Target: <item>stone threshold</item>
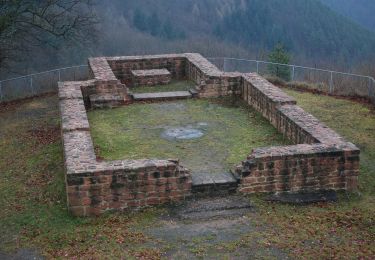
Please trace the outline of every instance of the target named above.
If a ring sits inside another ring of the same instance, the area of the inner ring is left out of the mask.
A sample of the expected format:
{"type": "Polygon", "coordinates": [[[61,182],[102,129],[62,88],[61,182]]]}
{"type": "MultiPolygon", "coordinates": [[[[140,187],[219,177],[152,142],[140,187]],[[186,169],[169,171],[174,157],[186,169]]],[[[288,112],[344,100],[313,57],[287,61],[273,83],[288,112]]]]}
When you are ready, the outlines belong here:
{"type": "Polygon", "coordinates": [[[193,198],[187,199],[186,201],[179,205],[172,207],[170,213],[171,216],[176,217],[181,220],[209,220],[216,219],[231,218],[245,215],[252,212],[255,212],[255,206],[251,203],[249,199],[245,197],[237,195],[232,195],[228,196],[221,196],[202,198],[197,199],[193,198]]]}
{"type": "Polygon", "coordinates": [[[146,101],[161,100],[165,100],[184,99],[188,99],[193,97],[193,95],[188,91],[176,91],[172,92],[164,92],[146,93],[132,94],[132,97],[134,101],[146,101]]]}
{"type": "Polygon", "coordinates": [[[202,173],[191,173],[192,179],[192,192],[194,195],[203,196],[222,195],[227,194],[236,193],[238,186],[238,180],[233,174],[229,173],[214,174],[202,173]]]}

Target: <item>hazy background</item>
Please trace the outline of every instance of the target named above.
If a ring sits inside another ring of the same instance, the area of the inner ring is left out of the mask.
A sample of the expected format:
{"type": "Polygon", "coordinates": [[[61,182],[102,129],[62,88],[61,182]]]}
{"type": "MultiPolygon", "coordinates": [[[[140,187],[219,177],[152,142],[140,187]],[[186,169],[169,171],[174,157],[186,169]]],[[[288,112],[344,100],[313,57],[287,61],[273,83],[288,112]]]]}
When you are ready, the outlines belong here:
{"type": "Polygon", "coordinates": [[[269,53],[277,43],[282,43],[291,56],[291,63],[340,70],[360,72],[370,75],[375,69],[375,9],[375,1],[371,0],[111,0],[96,2],[94,8],[98,21],[94,30],[85,32],[94,37],[86,42],[67,43],[63,40],[56,42],[56,46],[35,46],[28,54],[13,60],[6,69],[0,71],[2,79],[12,76],[77,64],[85,64],[88,56],[144,54],[184,52],[199,52],[208,57],[236,57],[266,60],[269,53]]]}

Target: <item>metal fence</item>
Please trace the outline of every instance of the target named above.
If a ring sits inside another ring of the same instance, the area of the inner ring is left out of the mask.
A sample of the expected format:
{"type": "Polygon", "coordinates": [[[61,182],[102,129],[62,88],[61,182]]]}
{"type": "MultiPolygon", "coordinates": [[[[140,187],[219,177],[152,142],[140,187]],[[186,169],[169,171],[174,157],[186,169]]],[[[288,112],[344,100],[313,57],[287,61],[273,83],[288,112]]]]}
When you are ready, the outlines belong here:
{"type": "MultiPolygon", "coordinates": [[[[286,81],[295,85],[301,84],[305,87],[316,89],[327,93],[346,96],[357,96],[369,98],[375,103],[375,81],[373,77],[360,75],[300,66],[275,63],[264,61],[229,58],[222,57],[218,58],[207,58],[213,63],[222,70],[228,72],[255,72],[266,77],[275,75],[275,69],[282,71],[285,76],[286,81]]],[[[88,79],[88,65],[79,65],[70,67],[62,68],[0,81],[0,103],[39,95],[57,90],[57,81],[69,81],[84,80],[88,79]]]]}
{"type": "Polygon", "coordinates": [[[288,83],[292,83],[297,86],[300,85],[306,88],[310,88],[337,95],[348,96],[356,96],[368,98],[372,100],[375,104],[375,81],[373,77],[368,76],[321,69],[301,66],[276,63],[264,61],[229,58],[219,57],[221,58],[207,58],[213,63],[222,70],[226,72],[256,72],[261,75],[267,77],[273,77],[278,75],[277,70],[282,71],[282,76],[286,76],[282,79],[288,83]]]}
{"type": "Polygon", "coordinates": [[[56,92],[57,88],[57,82],[62,81],[69,81],[84,80],[88,79],[88,65],[79,65],[78,66],[74,66],[56,69],[38,73],[28,75],[10,79],[0,81],[0,103],[39,95],[51,92],[56,92]]]}

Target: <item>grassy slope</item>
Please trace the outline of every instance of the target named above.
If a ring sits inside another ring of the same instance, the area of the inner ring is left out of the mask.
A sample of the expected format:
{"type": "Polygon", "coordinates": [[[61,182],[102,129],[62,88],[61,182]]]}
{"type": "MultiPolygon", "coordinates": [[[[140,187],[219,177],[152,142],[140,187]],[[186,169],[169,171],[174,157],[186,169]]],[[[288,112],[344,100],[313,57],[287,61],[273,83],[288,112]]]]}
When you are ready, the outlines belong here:
{"type": "MultiPolygon", "coordinates": [[[[77,256],[83,258],[101,258],[120,257],[127,258],[145,256],[159,257],[166,248],[144,248],[144,243],[151,240],[142,233],[133,231],[132,226],[142,229],[154,224],[155,216],[161,213],[163,209],[148,210],[140,213],[118,214],[90,219],[80,219],[71,217],[66,211],[61,143],[58,134],[50,134],[52,130],[42,134],[27,131],[34,128],[52,129],[58,127],[57,101],[55,97],[40,99],[29,102],[5,112],[0,112],[0,237],[0,251],[21,248],[39,248],[46,257],[56,257],[77,256]]],[[[360,179],[363,196],[343,195],[340,202],[336,204],[324,204],[301,207],[263,203],[260,196],[253,196],[252,199],[258,207],[258,218],[252,220],[265,229],[258,234],[250,234],[228,244],[220,246],[231,252],[244,248],[251,243],[254,236],[261,238],[260,242],[262,246],[272,245],[290,252],[292,256],[314,258],[356,258],[362,256],[369,257],[375,255],[375,221],[374,176],[375,158],[374,129],[375,115],[367,107],[349,101],[288,91],[291,95],[295,96],[302,106],[362,148],[361,174],[360,179]]],[[[200,246],[205,247],[203,241],[200,246]]]]}
{"type": "Polygon", "coordinates": [[[289,94],[297,99],[299,105],[342,135],[348,140],[358,145],[361,149],[361,159],[360,194],[340,194],[340,202],[336,204],[328,204],[314,205],[307,207],[297,207],[275,204],[271,208],[269,204],[259,203],[262,221],[273,226],[265,235],[265,243],[276,245],[280,248],[289,250],[294,256],[312,258],[334,258],[341,259],[367,257],[375,255],[375,141],[375,112],[367,106],[350,101],[337,99],[330,97],[298,92],[291,90],[284,90],[289,94]]]}
{"type": "Polygon", "coordinates": [[[285,144],[283,137],[259,114],[242,103],[232,106],[229,99],[197,100],[182,101],[165,103],[143,104],[136,104],[131,106],[113,110],[96,110],[89,113],[89,118],[94,142],[100,149],[100,155],[107,159],[131,159],[154,158],[162,159],[169,158],[181,158],[181,164],[195,172],[220,173],[227,171],[240,163],[250,153],[251,149],[258,147],[285,144]],[[182,141],[169,141],[160,137],[163,131],[171,127],[183,127],[188,125],[200,129],[206,134],[202,138],[182,141]],[[203,122],[208,126],[199,126],[203,122]]]}
{"type": "Polygon", "coordinates": [[[293,96],[297,99],[300,106],[318,118],[323,122],[343,136],[349,141],[355,143],[361,150],[361,174],[360,183],[362,192],[369,193],[375,196],[375,121],[374,110],[368,107],[351,101],[340,99],[335,99],[328,96],[315,95],[286,90],[287,93],[293,96]]]}
{"type": "Polygon", "coordinates": [[[8,112],[0,112],[0,220],[0,251],[8,251],[17,248],[40,248],[42,253],[49,258],[74,256],[86,258],[92,257],[94,258],[113,257],[121,255],[126,258],[136,255],[143,254],[159,255],[159,249],[143,251],[142,245],[147,239],[143,234],[130,231],[128,226],[146,226],[150,223],[149,219],[153,216],[155,210],[150,210],[143,213],[134,214],[105,216],[97,219],[81,219],[72,217],[67,213],[66,202],[62,149],[59,126],[57,102],[57,97],[50,97],[45,99],[38,99],[10,109],[8,112]]]}

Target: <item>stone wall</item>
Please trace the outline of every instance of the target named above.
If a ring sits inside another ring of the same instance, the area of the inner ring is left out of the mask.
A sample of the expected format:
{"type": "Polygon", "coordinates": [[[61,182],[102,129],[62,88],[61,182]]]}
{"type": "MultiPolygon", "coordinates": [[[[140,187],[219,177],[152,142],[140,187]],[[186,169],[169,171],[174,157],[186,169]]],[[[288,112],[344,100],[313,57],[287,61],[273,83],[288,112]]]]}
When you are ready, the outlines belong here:
{"type": "Polygon", "coordinates": [[[66,173],[67,198],[69,209],[74,215],[81,216],[98,215],[110,210],[123,210],[161,204],[185,199],[191,192],[191,177],[189,171],[180,165],[177,160],[148,160],[98,161],[95,156],[86,109],[91,108],[92,100],[101,103],[116,101],[120,105],[132,103],[125,84],[131,84],[131,70],[169,69],[174,79],[187,79],[195,82],[199,98],[233,95],[240,97],[270,121],[293,145],[276,147],[270,147],[254,149],[248,157],[236,168],[239,178],[239,192],[246,193],[329,189],[353,191],[357,189],[359,169],[359,149],[353,144],[347,141],[297,105],[295,100],[257,74],[226,73],[221,71],[199,54],[188,54],[95,58],[89,59],[90,71],[92,79],[84,82],[59,82],[59,93],[66,173]]]}
{"type": "Polygon", "coordinates": [[[189,171],[183,167],[175,160],[130,160],[102,162],[97,161],[90,132],[89,124],[83,100],[82,89],[92,86],[93,82],[59,82],[59,95],[62,126],[62,130],[66,175],[67,206],[74,216],[87,216],[98,215],[111,210],[124,210],[162,204],[181,200],[190,195],[191,187],[191,177],[189,171]]]}
{"type": "Polygon", "coordinates": [[[141,70],[162,69],[166,69],[172,74],[172,78],[179,80],[181,79],[185,79],[185,75],[186,57],[184,54],[168,54],[164,55],[158,55],[136,56],[112,57],[106,57],[106,59],[115,76],[123,83],[130,87],[132,84],[132,70],[141,70]]]}
{"type": "Polygon", "coordinates": [[[202,56],[199,54],[191,53],[193,54],[186,54],[187,59],[188,61],[186,65],[186,78],[196,83],[196,87],[199,94],[198,94],[201,98],[225,96],[240,93],[241,75],[240,73],[228,73],[220,71],[219,69],[202,56]]]}
{"type": "Polygon", "coordinates": [[[96,97],[99,95],[108,97],[112,96],[112,100],[118,100],[122,101],[121,104],[126,104],[130,102],[130,98],[128,94],[128,88],[117,79],[105,58],[99,57],[101,58],[89,58],[89,73],[93,83],[82,88],[82,91],[86,107],[91,109],[91,103],[90,96],[93,95],[96,97]]]}
{"type": "MultiPolygon", "coordinates": [[[[184,200],[190,194],[191,188],[190,173],[184,168],[179,166],[177,161],[161,161],[149,160],[125,161],[98,163],[97,169],[75,172],[67,175],[66,183],[67,187],[68,206],[71,212],[77,216],[86,216],[99,215],[107,211],[136,209],[184,200]]],[[[66,134],[65,138],[72,138],[66,134]]]]}
{"type": "Polygon", "coordinates": [[[171,73],[166,69],[153,69],[151,70],[133,70],[131,71],[132,75],[132,85],[133,87],[140,86],[147,86],[164,85],[169,84],[171,80],[171,73]]]}
{"type": "Polygon", "coordinates": [[[239,168],[241,180],[239,191],[243,193],[273,192],[288,191],[334,190],[347,190],[352,191],[357,189],[357,185],[359,170],[359,150],[354,146],[349,145],[335,146],[320,144],[309,145],[304,144],[290,146],[262,148],[254,149],[251,155],[243,163],[239,168]]]}
{"type": "Polygon", "coordinates": [[[277,107],[281,105],[290,104],[296,104],[295,100],[284,93],[281,89],[276,87],[272,84],[263,78],[257,75],[258,74],[249,73],[247,74],[243,74],[242,78],[243,80],[241,86],[241,95],[244,100],[251,106],[259,112],[266,118],[276,127],[276,119],[277,107]]]}
{"type": "Polygon", "coordinates": [[[130,87],[134,86],[134,75],[132,75],[132,70],[143,70],[166,69],[172,74],[172,79],[181,80],[190,80],[195,82],[199,97],[217,97],[240,93],[239,86],[241,82],[241,73],[226,73],[221,71],[200,54],[194,53],[187,53],[185,54],[149,55],[145,56],[108,57],[99,59],[106,59],[115,76],[124,84],[130,87]]]}
{"type": "Polygon", "coordinates": [[[356,190],[359,172],[359,149],[354,145],[346,141],[335,132],[298,106],[293,98],[287,96],[284,92],[256,74],[243,74],[242,98],[266,118],[289,140],[297,145],[277,147],[271,147],[254,149],[247,159],[237,170],[241,179],[239,191],[243,193],[266,192],[312,190],[328,189],[339,190],[356,190]]]}

